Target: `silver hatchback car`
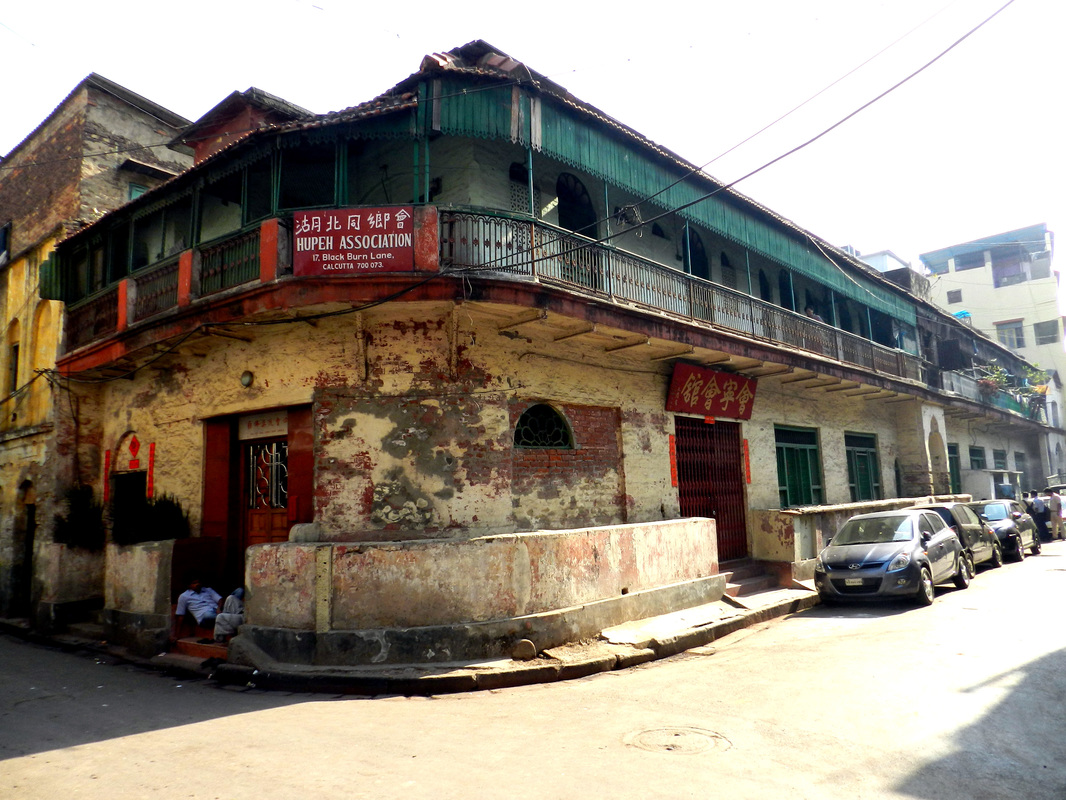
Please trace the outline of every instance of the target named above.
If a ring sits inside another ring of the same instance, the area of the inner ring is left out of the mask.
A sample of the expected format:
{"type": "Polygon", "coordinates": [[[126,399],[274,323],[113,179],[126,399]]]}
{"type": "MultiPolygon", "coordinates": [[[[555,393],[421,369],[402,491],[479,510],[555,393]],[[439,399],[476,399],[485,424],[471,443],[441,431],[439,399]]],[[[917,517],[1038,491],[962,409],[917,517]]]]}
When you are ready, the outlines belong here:
{"type": "Polygon", "coordinates": [[[960,589],[967,588],[972,577],[972,566],[956,534],[936,512],[912,509],[859,515],[850,518],[822,551],[815,566],[815,583],[821,599],[830,602],[848,599],[867,599],[897,597],[911,597],[924,606],[934,602],[934,585],[951,580],[960,589]]]}

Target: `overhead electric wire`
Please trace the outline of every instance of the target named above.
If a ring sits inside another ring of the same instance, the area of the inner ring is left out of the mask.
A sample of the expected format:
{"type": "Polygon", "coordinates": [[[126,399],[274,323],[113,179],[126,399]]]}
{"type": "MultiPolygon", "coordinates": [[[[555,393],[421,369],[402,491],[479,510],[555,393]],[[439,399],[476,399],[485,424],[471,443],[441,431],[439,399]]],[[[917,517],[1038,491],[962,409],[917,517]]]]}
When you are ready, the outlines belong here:
{"type": "Polygon", "coordinates": [[[855,73],[924,26],[955,4],[959,0],[952,1],[850,70],[794,107],[734,145],[697,168],[689,171],[686,175],[636,204],[640,205],[651,200],[672,188],[697,173],[701,172],[709,166],[781,122],[823,94],[855,73]]]}
{"type": "MultiPolygon", "coordinates": [[[[1015,0],[1008,1],[920,67],[814,136],[742,176],[703,195],[625,229],[553,254],[544,258],[555,258],[585,249],[597,244],[601,244],[621,235],[646,226],[658,220],[693,206],[735,186],[813,144],[917,76],[937,62],[1010,6],[1015,0]]],[[[288,324],[342,315],[373,307],[400,297],[438,278],[488,271],[500,271],[495,263],[501,259],[493,259],[487,264],[461,269],[444,274],[436,273],[380,299],[363,306],[301,317],[228,324],[235,325],[288,324]]],[[[508,261],[518,255],[535,252],[535,248],[506,255],[508,261]]],[[[209,323],[193,329],[185,338],[203,327],[223,327],[217,323],[209,323]]],[[[101,383],[120,378],[110,377],[85,382],[101,383]]],[[[142,365],[120,377],[126,377],[147,365],[142,365]]],[[[834,266],[843,273],[848,274],[830,259],[834,266]]],[[[69,380],[76,380],[68,375],[63,377],[69,380]]],[[[174,351],[170,349],[158,357],[174,351]]]]}

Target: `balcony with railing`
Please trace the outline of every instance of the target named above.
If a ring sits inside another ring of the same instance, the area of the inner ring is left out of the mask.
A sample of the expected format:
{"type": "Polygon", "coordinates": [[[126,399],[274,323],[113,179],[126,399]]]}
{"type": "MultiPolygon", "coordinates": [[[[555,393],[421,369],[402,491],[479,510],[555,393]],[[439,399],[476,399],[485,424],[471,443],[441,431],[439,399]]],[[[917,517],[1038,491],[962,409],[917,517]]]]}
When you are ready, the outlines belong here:
{"type": "Polygon", "coordinates": [[[260,275],[260,228],[246,232],[201,246],[200,251],[200,295],[209,295],[251,281],[260,275]]]}
{"type": "MultiPolygon", "coordinates": [[[[499,214],[441,210],[439,218],[439,252],[441,273],[520,277],[604,302],[636,307],[821,356],[877,373],[930,385],[983,404],[1039,420],[1041,398],[1017,397],[1005,391],[983,392],[977,380],[961,373],[937,373],[932,365],[924,364],[914,355],[882,345],[751,296],[543,223],[499,214]]],[[[67,306],[67,352],[77,349],[174,310],[207,301],[223,292],[277,277],[280,219],[270,219],[258,226],[204,244],[140,271],[92,296],[67,306]]]]}
{"type": "Polygon", "coordinates": [[[441,212],[441,261],[443,271],[476,269],[524,276],[584,294],[688,319],[859,366],[868,370],[917,381],[921,379],[920,359],[902,351],[886,347],[751,296],[678,271],[542,223],[486,214],[459,212],[441,212]]]}

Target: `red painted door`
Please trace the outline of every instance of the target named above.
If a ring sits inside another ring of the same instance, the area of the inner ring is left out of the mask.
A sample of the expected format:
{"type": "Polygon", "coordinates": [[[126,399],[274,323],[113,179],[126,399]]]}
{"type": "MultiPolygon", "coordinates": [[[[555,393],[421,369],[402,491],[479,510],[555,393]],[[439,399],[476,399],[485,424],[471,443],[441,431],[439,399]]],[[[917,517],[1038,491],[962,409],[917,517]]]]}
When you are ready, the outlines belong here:
{"type": "Polygon", "coordinates": [[[741,438],[739,423],[718,421],[711,425],[700,419],[677,417],[675,421],[675,444],[680,508],[682,517],[709,517],[716,520],[719,560],[724,561],[748,556],[741,438]]]}

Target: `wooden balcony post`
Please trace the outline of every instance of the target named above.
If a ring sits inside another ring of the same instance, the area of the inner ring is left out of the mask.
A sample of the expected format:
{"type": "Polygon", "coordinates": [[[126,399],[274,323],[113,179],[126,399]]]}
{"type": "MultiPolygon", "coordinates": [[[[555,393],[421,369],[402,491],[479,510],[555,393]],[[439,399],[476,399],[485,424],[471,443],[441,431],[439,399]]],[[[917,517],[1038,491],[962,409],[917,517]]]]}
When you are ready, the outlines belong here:
{"type": "Polygon", "coordinates": [[[280,221],[276,217],[264,221],[261,225],[259,243],[260,281],[266,283],[274,281],[278,273],[279,235],[280,221]]]}
{"type": "Polygon", "coordinates": [[[132,315],[133,308],[131,304],[135,301],[135,285],[131,285],[131,280],[127,278],[120,281],[117,288],[117,319],[116,330],[121,331],[126,330],[132,315]]]}
{"type": "Polygon", "coordinates": [[[426,205],[415,207],[413,220],[414,232],[414,267],[416,271],[436,272],[440,271],[440,252],[441,244],[439,216],[437,206],[426,205]]]}
{"type": "Polygon", "coordinates": [[[178,307],[184,307],[190,305],[192,301],[192,286],[193,250],[188,250],[181,253],[179,257],[178,272],[177,303],[178,307]]]}

